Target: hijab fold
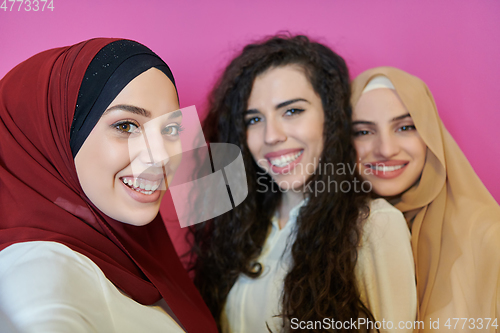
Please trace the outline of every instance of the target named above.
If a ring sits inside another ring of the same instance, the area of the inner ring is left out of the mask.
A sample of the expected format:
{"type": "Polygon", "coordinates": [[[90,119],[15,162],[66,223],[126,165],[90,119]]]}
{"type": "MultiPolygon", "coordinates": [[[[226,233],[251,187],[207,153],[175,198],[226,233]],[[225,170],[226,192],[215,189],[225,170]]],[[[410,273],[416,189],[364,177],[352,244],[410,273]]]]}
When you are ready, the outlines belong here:
{"type": "MultiPolygon", "coordinates": [[[[138,43],[126,40],[97,38],[71,46],[47,50],[32,57],[15,67],[0,82],[0,213],[0,251],[14,243],[32,241],[51,241],[61,243],[91,259],[117,287],[139,303],[147,305],[153,304],[163,298],[184,328],[189,332],[216,332],[216,325],[210,313],[179,260],[159,214],[152,222],[145,226],[138,227],[116,221],[99,211],[85,195],[79,183],[70,146],[71,129],[75,121],[80,125],[85,122],[75,112],[77,100],[96,100],[86,96],[79,96],[79,91],[90,64],[98,52],[111,43],[116,47],[134,47],[153,54],[150,50],[138,43]]],[[[116,94],[135,76],[119,82],[122,88],[115,88],[116,94]]],[[[138,75],[152,66],[165,66],[153,60],[150,67],[137,71],[138,75]]],[[[108,60],[112,67],[117,58],[113,56],[108,60]]],[[[168,66],[159,68],[167,75],[168,66]]],[[[100,90],[94,97],[102,96],[100,90]]]]}
{"type": "MultiPolygon", "coordinates": [[[[444,327],[447,319],[454,325],[453,318],[500,318],[500,208],[476,174],[460,149],[441,121],[432,95],[425,83],[418,78],[398,69],[390,67],[379,67],[363,72],[353,82],[352,106],[355,108],[363,90],[373,77],[383,75],[390,79],[403,103],[409,112],[420,135],[428,148],[424,167],[419,182],[407,191],[394,203],[396,208],[402,211],[411,226],[412,244],[416,267],[417,289],[419,301],[419,320],[424,320],[425,328],[421,332],[430,332],[429,319],[435,320],[440,319],[440,328],[444,327]]],[[[487,331],[494,332],[495,328],[490,326],[487,331]]]]}

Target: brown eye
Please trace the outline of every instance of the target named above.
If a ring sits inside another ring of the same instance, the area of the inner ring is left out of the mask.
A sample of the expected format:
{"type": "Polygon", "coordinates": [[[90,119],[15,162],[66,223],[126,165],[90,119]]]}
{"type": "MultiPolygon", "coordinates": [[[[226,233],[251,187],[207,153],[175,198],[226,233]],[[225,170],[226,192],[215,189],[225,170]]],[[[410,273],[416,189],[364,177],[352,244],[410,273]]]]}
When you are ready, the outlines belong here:
{"type": "Polygon", "coordinates": [[[127,132],[129,132],[131,128],[130,124],[126,123],[127,124],[121,124],[119,125],[120,129],[121,130],[127,132]]]}
{"type": "Polygon", "coordinates": [[[127,134],[131,134],[137,132],[139,128],[138,125],[135,124],[129,121],[122,121],[124,122],[115,123],[113,126],[115,129],[122,133],[127,134]]]}
{"type": "Polygon", "coordinates": [[[171,125],[173,126],[168,126],[163,129],[162,131],[162,135],[175,136],[180,135],[178,134],[182,131],[182,127],[178,125],[171,125]]]}
{"type": "Polygon", "coordinates": [[[169,127],[165,128],[165,129],[163,134],[170,135],[174,134],[175,132],[175,128],[173,127],[169,127]]]}

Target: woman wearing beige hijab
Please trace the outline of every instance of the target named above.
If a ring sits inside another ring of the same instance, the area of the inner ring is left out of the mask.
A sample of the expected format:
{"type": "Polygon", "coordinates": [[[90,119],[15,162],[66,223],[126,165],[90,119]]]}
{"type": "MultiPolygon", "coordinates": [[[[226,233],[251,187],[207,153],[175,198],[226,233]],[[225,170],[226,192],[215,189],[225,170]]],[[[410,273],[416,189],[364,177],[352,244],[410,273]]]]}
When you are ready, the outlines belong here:
{"type": "Polygon", "coordinates": [[[460,149],[441,121],[432,95],[425,83],[416,77],[395,68],[379,67],[364,72],[355,79],[352,85],[353,120],[355,135],[354,140],[359,160],[359,170],[363,178],[372,182],[374,195],[384,197],[404,213],[412,234],[412,245],[416,267],[416,274],[419,305],[419,319],[415,331],[421,332],[440,331],[464,331],[479,330],[487,332],[498,332],[500,310],[500,208],[476,174],[460,149]]]}

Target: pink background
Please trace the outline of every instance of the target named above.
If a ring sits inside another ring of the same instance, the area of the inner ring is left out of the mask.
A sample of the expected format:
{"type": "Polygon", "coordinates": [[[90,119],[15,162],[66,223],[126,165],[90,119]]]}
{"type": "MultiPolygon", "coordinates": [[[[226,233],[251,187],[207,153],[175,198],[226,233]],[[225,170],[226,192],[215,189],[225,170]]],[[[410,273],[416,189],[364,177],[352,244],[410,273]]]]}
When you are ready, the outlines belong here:
{"type": "Polygon", "coordinates": [[[94,37],[122,37],[136,40],[148,46],[162,57],[171,67],[176,79],[182,107],[196,105],[199,113],[203,115],[205,108],[205,97],[218,75],[233,55],[249,42],[282,30],[306,34],[329,45],[347,60],[352,77],[369,68],[384,65],[398,67],[423,79],[433,92],[441,117],[478,174],[495,199],[500,203],[500,143],[500,81],[500,0],[471,1],[467,0],[314,0],[306,2],[302,0],[214,1],[191,0],[179,1],[89,1],[54,0],[54,11],[18,12],[19,2],[15,4],[12,12],[0,10],[0,77],[21,61],[36,53],[49,48],[68,45],[94,37]]]}

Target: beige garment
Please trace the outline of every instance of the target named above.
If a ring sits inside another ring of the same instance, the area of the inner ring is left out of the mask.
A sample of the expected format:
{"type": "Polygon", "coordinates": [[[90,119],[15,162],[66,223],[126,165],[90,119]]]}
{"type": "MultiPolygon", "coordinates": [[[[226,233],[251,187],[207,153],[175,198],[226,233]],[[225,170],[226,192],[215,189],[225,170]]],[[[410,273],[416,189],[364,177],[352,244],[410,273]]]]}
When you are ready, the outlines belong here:
{"type": "MultiPolygon", "coordinates": [[[[343,328],[351,329],[381,326],[380,333],[405,333],[412,332],[403,325],[408,321],[412,322],[416,319],[417,303],[415,277],[409,231],[402,213],[396,209],[383,199],[378,199],[370,201],[370,215],[364,223],[355,271],[356,281],[361,300],[368,308],[379,323],[372,322],[367,325],[355,318],[343,328]]],[[[282,319],[279,315],[282,301],[283,281],[288,272],[292,261],[290,244],[294,239],[294,232],[299,211],[306,201],[304,200],[290,211],[289,220],[281,230],[276,214],[272,220],[271,229],[258,260],[264,270],[258,278],[250,278],[242,273],[229,292],[222,315],[222,333],[243,333],[268,332],[267,326],[274,332],[284,332],[282,319]]],[[[293,317],[289,324],[291,332],[306,324],[293,317]]],[[[325,318],[321,327],[326,330],[332,328],[334,318],[325,318]]]]}
{"type": "MultiPolygon", "coordinates": [[[[420,135],[428,147],[426,161],[420,181],[403,194],[394,204],[400,210],[404,213],[412,232],[412,246],[417,270],[417,287],[419,302],[419,319],[424,320],[425,328],[419,332],[454,331],[467,331],[472,329],[472,318],[478,326],[478,318],[499,318],[500,311],[500,208],[476,174],[460,149],[441,121],[432,95],[425,83],[416,77],[398,69],[389,67],[379,67],[364,72],[353,81],[352,105],[354,109],[365,86],[374,76],[384,75],[389,78],[410,114],[420,135]],[[455,321],[451,319],[451,330],[444,326],[449,318],[469,318],[467,325],[462,330],[462,322],[453,330],[455,321]],[[429,318],[440,321],[440,329],[436,330],[429,327],[429,318]]],[[[481,332],[495,332],[496,328],[490,325],[489,329],[482,328],[481,332]]]]}

